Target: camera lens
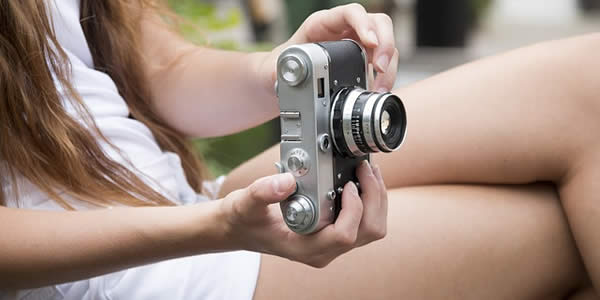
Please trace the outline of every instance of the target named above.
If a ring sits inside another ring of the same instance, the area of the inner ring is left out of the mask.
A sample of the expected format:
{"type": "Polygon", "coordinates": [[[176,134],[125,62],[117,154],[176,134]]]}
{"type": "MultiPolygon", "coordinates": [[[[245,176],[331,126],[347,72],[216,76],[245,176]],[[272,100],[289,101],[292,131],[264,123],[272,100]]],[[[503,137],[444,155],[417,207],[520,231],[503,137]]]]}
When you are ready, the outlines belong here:
{"type": "Polygon", "coordinates": [[[390,115],[388,111],[383,111],[382,113],[380,127],[381,125],[381,131],[384,135],[388,133],[390,128],[390,115]]]}
{"type": "Polygon", "coordinates": [[[334,145],[339,152],[347,156],[359,156],[375,152],[390,152],[396,150],[401,144],[404,138],[406,129],[406,114],[402,101],[396,96],[390,93],[378,93],[366,91],[358,88],[343,88],[334,97],[330,119],[334,145]]]}

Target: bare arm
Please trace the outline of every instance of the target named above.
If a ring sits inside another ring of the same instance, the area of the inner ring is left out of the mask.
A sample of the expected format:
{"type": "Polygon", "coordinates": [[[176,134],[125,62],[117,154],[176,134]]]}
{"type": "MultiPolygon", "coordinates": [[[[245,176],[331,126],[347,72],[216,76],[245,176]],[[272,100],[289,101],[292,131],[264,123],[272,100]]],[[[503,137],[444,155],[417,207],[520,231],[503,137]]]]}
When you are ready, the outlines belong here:
{"type": "Polygon", "coordinates": [[[146,39],[144,45],[147,56],[147,71],[153,98],[154,110],[173,127],[187,135],[197,137],[220,136],[236,132],[262,123],[278,115],[277,100],[273,92],[273,87],[265,87],[259,75],[260,65],[267,53],[246,53],[220,50],[196,46],[184,40],[178,35],[155,20],[146,20],[144,24],[143,34],[146,39]]]}
{"type": "Polygon", "coordinates": [[[170,258],[233,248],[224,237],[223,220],[219,213],[216,203],[205,203],[200,205],[180,207],[119,208],[80,212],[58,212],[36,211],[0,207],[0,235],[2,239],[0,246],[0,289],[9,288],[28,288],[87,278],[114,271],[170,258]]]}
{"type": "Polygon", "coordinates": [[[152,15],[147,17],[142,26],[143,43],[147,59],[146,70],[153,99],[154,109],[162,119],[181,132],[189,136],[201,137],[227,135],[257,125],[277,116],[279,112],[276,97],[273,91],[277,56],[288,45],[345,38],[353,38],[362,42],[368,50],[370,59],[380,74],[373,85],[375,89],[389,90],[393,85],[396,73],[397,55],[390,17],[382,14],[369,14],[357,3],[315,13],[309,17],[297,32],[284,44],[270,52],[246,53],[218,50],[192,45],[164,26],[159,19],[152,15]]]}
{"type": "Polygon", "coordinates": [[[340,255],[356,247],[381,238],[385,234],[387,203],[384,184],[378,171],[373,169],[364,163],[358,174],[364,191],[360,197],[354,184],[347,185],[342,197],[344,207],[335,223],[327,226],[319,232],[308,236],[292,234],[283,221],[278,204],[296,190],[295,178],[290,174],[280,174],[259,179],[247,187],[231,193],[222,199],[190,206],[168,207],[120,208],[89,211],[54,212],[13,209],[0,206],[0,236],[4,237],[0,245],[0,289],[30,288],[83,279],[166,259],[199,254],[232,250],[248,250],[272,254],[318,267],[323,267],[340,255]],[[370,213],[363,216],[364,210],[370,213]]]}

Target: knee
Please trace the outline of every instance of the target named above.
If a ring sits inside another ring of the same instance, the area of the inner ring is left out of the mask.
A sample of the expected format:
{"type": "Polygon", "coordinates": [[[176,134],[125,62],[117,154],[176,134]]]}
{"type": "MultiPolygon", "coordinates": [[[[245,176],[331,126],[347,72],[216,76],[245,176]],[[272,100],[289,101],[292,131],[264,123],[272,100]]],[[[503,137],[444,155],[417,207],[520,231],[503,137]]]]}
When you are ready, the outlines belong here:
{"type": "Polygon", "coordinates": [[[544,43],[539,45],[538,53],[547,53],[541,56],[546,65],[541,67],[542,72],[540,75],[543,79],[539,82],[542,89],[550,89],[551,93],[557,93],[556,101],[546,104],[554,107],[542,111],[551,111],[557,114],[547,116],[557,123],[555,129],[563,132],[549,132],[545,133],[553,136],[556,142],[567,144],[564,149],[568,150],[569,165],[573,166],[581,163],[582,159],[594,153],[600,153],[600,138],[597,134],[600,130],[600,61],[597,54],[600,50],[600,33],[595,33],[562,40],[544,43]]]}
{"type": "Polygon", "coordinates": [[[575,123],[579,123],[584,132],[594,133],[595,140],[597,137],[597,132],[600,132],[600,61],[597,56],[600,50],[600,34],[590,34],[570,39],[564,40],[562,69],[556,70],[562,73],[559,77],[567,88],[570,98],[564,101],[582,118],[578,119],[571,119],[575,123]]]}

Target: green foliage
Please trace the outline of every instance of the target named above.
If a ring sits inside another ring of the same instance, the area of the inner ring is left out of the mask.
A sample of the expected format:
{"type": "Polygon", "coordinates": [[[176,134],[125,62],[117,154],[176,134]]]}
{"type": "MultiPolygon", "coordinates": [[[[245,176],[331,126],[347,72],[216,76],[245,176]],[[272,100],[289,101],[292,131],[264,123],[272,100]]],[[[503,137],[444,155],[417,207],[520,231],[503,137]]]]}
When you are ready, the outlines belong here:
{"type": "MultiPolygon", "coordinates": [[[[189,40],[197,44],[206,44],[206,33],[222,31],[233,28],[240,25],[242,21],[243,14],[239,8],[232,8],[224,12],[219,12],[215,6],[211,4],[193,0],[168,0],[168,6],[185,21],[179,23],[179,31],[189,40]]],[[[211,43],[212,46],[222,49],[234,50],[238,47],[236,42],[232,40],[220,40],[211,43]]]]}
{"type": "Polygon", "coordinates": [[[176,13],[201,28],[213,31],[218,31],[234,27],[240,24],[242,19],[242,12],[237,8],[233,8],[220,15],[214,5],[197,1],[183,0],[169,0],[168,2],[170,6],[174,11],[176,13]]]}
{"type": "Polygon", "coordinates": [[[278,126],[273,121],[240,133],[224,137],[203,139],[194,141],[195,146],[204,156],[208,167],[214,176],[225,174],[243,162],[260,153],[270,146],[275,144],[278,140],[279,132],[276,132],[278,126]]]}
{"type": "Polygon", "coordinates": [[[473,8],[477,18],[481,18],[485,13],[491,4],[493,2],[490,0],[471,0],[471,4],[473,8]]]}

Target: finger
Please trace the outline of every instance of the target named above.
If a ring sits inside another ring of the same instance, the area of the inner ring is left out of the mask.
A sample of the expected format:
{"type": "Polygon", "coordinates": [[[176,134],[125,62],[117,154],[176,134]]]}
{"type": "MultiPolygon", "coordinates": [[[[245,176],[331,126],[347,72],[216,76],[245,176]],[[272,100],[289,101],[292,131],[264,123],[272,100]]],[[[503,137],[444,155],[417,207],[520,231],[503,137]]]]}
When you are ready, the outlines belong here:
{"type": "Polygon", "coordinates": [[[248,188],[246,188],[247,196],[253,200],[253,204],[262,206],[266,206],[270,204],[279,202],[286,199],[288,197],[296,190],[296,184],[295,177],[289,173],[282,173],[261,178],[252,183],[248,188]]]}
{"type": "Polygon", "coordinates": [[[356,246],[361,246],[382,238],[386,235],[387,228],[387,209],[388,205],[386,191],[384,186],[382,186],[383,182],[380,178],[381,174],[377,175],[376,172],[380,172],[377,166],[372,166],[372,174],[364,174],[367,171],[361,170],[363,173],[361,180],[367,181],[367,179],[372,186],[371,192],[374,194],[368,196],[363,193],[364,212],[359,231],[358,241],[356,246]]]}
{"type": "Polygon", "coordinates": [[[381,93],[390,91],[394,86],[396,80],[398,64],[398,60],[399,54],[397,50],[395,49],[390,63],[388,69],[385,73],[378,73],[376,77],[374,82],[373,89],[381,93]]]}
{"type": "Polygon", "coordinates": [[[383,209],[387,212],[388,201],[386,185],[382,176],[380,167],[378,165],[374,165],[376,166],[373,166],[373,172],[378,183],[380,189],[381,195],[381,205],[383,209]]]}
{"type": "Polygon", "coordinates": [[[362,192],[361,197],[363,204],[364,209],[366,214],[370,210],[374,209],[378,209],[381,194],[380,189],[379,183],[373,172],[372,168],[367,160],[364,160],[356,170],[356,174],[360,183],[362,192]]]}
{"type": "Polygon", "coordinates": [[[342,249],[342,252],[354,246],[358,235],[358,230],[362,219],[363,211],[363,206],[356,185],[352,182],[348,182],[344,187],[342,195],[342,208],[335,223],[327,226],[317,233],[305,238],[312,240],[311,244],[317,249],[327,249],[333,247],[337,249],[342,249]]]}
{"type": "Polygon", "coordinates": [[[375,78],[374,74],[373,65],[369,63],[367,68],[368,88],[370,89],[374,89],[375,78]]]}
{"type": "Polygon", "coordinates": [[[381,191],[385,191],[386,189],[385,183],[381,173],[381,170],[379,166],[377,165],[373,165],[372,168],[373,172],[381,191]]]}
{"type": "Polygon", "coordinates": [[[372,30],[368,14],[362,5],[355,3],[336,7],[330,10],[330,13],[325,13],[320,15],[320,20],[315,20],[322,25],[327,31],[336,33],[346,31],[350,26],[357,35],[361,43],[367,47],[374,48],[378,46],[379,42],[376,33],[372,30]]]}
{"type": "Polygon", "coordinates": [[[381,13],[369,14],[370,23],[374,30],[380,44],[374,49],[372,60],[377,71],[381,73],[385,73],[388,71],[388,67],[394,54],[395,46],[395,39],[393,29],[393,24],[391,19],[388,15],[381,13]]]}

